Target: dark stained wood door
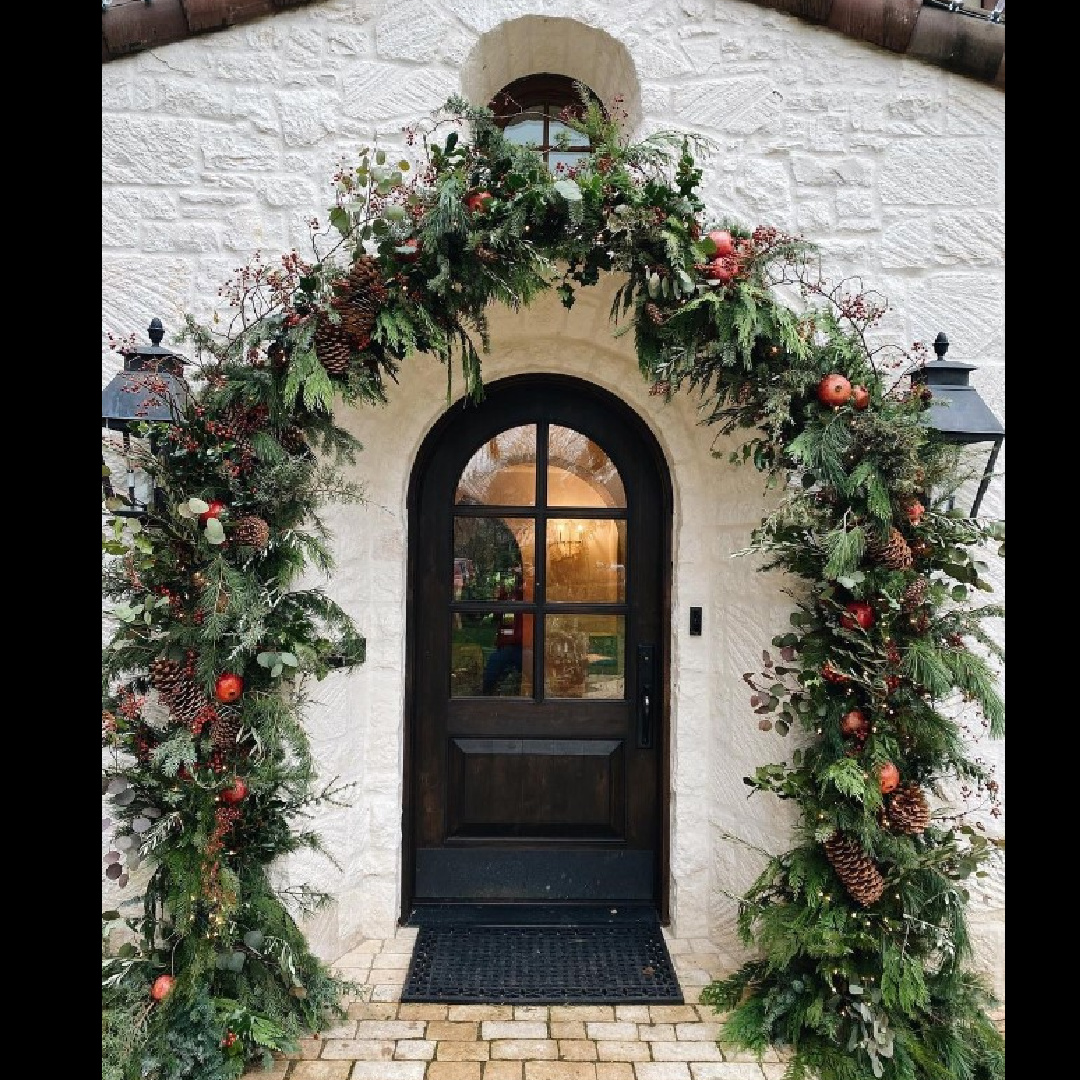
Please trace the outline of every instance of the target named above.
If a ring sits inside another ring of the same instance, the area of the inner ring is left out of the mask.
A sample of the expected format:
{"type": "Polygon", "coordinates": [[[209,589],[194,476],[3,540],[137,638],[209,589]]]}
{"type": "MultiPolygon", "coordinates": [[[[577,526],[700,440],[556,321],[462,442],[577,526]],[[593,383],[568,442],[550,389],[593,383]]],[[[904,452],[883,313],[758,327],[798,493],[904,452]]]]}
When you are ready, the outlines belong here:
{"type": "Polygon", "coordinates": [[[556,376],[520,376],[491,384],[482,404],[457,403],[437,425],[420,453],[410,497],[409,742],[406,788],[405,906],[428,903],[660,903],[666,816],[664,806],[667,604],[670,498],[664,465],[652,435],[618,399],[582,380],[556,376]]]}

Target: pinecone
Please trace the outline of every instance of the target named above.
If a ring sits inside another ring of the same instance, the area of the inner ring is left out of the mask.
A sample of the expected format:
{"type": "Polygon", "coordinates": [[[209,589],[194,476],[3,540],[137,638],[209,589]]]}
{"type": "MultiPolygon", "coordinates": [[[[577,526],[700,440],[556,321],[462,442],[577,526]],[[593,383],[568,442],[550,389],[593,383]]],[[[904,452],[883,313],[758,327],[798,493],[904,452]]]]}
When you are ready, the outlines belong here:
{"type": "Polygon", "coordinates": [[[914,560],[914,556],[906,540],[899,530],[893,527],[887,540],[882,542],[872,542],[868,547],[871,556],[889,569],[906,569],[912,567],[914,560]]]}
{"type": "Polygon", "coordinates": [[[340,326],[332,323],[323,316],[319,321],[314,334],[314,345],[317,358],[330,375],[344,375],[348,368],[351,355],[350,340],[340,326]]]}
{"type": "Polygon", "coordinates": [[[291,426],[280,433],[279,440],[283,448],[291,454],[302,454],[307,448],[307,442],[303,430],[296,426],[291,426]]]}
{"type": "Polygon", "coordinates": [[[160,657],[150,662],[148,670],[151,684],[162,696],[171,694],[179,684],[182,678],[181,668],[178,663],[166,657],[160,657]]]}
{"type": "Polygon", "coordinates": [[[905,589],[901,600],[901,604],[904,611],[910,613],[915,611],[923,605],[927,595],[929,584],[927,577],[921,576],[911,581],[905,589]]]}
{"type": "Polygon", "coordinates": [[[170,692],[159,692],[162,700],[178,723],[191,728],[194,734],[198,734],[207,718],[202,712],[209,703],[205,693],[197,683],[186,677],[182,677],[177,686],[170,692]]]}
{"type": "Polygon", "coordinates": [[[241,728],[240,711],[236,706],[224,706],[217,709],[217,716],[211,727],[211,744],[216,749],[227,750],[235,747],[238,734],[241,728]]]}
{"type": "Polygon", "coordinates": [[[354,350],[361,351],[371,342],[371,334],[379,309],[387,302],[388,293],[377,263],[371,256],[363,256],[355,261],[343,284],[338,287],[338,295],[331,303],[341,316],[341,327],[354,350]]]}
{"type": "Polygon", "coordinates": [[[837,832],[824,842],[826,856],[850,896],[863,907],[868,907],[877,901],[883,894],[885,883],[881,873],[855,840],[837,832]]]}
{"type": "Polygon", "coordinates": [[[917,784],[911,783],[901,788],[893,794],[887,805],[886,814],[888,824],[894,831],[905,834],[919,834],[925,831],[930,822],[931,816],[929,805],[924,794],[917,784]]]}
{"type": "Polygon", "coordinates": [[[654,301],[649,301],[645,303],[643,310],[646,316],[654,325],[661,326],[666,322],[667,317],[659,306],[654,301]]]}
{"type": "Polygon", "coordinates": [[[239,519],[234,526],[234,537],[240,545],[263,549],[269,544],[270,532],[269,525],[260,517],[252,515],[239,519]]]}

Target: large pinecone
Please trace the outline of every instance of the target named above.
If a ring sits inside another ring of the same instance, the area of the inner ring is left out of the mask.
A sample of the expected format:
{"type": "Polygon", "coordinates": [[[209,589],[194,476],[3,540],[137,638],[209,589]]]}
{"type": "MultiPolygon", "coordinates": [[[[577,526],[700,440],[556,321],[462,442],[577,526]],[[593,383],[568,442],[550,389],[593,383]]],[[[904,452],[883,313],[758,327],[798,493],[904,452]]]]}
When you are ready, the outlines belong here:
{"type": "Polygon", "coordinates": [[[885,885],[884,879],[874,863],[855,840],[838,832],[832,835],[824,844],[826,855],[849,895],[863,907],[868,907],[877,901],[883,893],[885,885]]]}
{"type": "Polygon", "coordinates": [[[351,355],[350,339],[341,326],[333,323],[328,318],[320,317],[314,336],[314,348],[318,359],[330,375],[344,375],[348,368],[351,355]]]}
{"type": "Polygon", "coordinates": [[[887,568],[896,570],[910,568],[914,562],[914,556],[906,540],[899,530],[893,527],[890,532],[889,538],[882,542],[872,542],[868,547],[871,556],[887,568]]]}
{"type": "Polygon", "coordinates": [[[381,272],[376,261],[369,256],[362,256],[354,262],[345,280],[337,289],[338,294],[331,303],[341,318],[341,326],[353,350],[362,351],[370,344],[371,336],[379,309],[387,302],[388,294],[381,272]]]}
{"type": "Polygon", "coordinates": [[[263,549],[269,544],[270,530],[268,523],[260,517],[252,515],[239,519],[234,525],[234,537],[240,545],[263,549]]]}
{"type": "Polygon", "coordinates": [[[207,715],[204,711],[210,703],[206,694],[194,680],[183,672],[179,664],[162,656],[149,664],[150,680],[162,703],[177,722],[192,729],[196,735],[206,721],[207,715]]]}
{"type": "Polygon", "coordinates": [[[226,705],[218,708],[216,717],[211,728],[211,742],[214,748],[225,750],[234,748],[241,725],[240,710],[235,706],[226,705]]]}
{"type": "Polygon", "coordinates": [[[913,835],[923,833],[931,821],[931,813],[926,797],[917,784],[911,783],[901,788],[891,796],[886,808],[886,815],[889,826],[896,832],[913,835]]]}
{"type": "Polygon", "coordinates": [[[148,668],[151,685],[162,695],[169,694],[175,690],[182,678],[181,665],[175,661],[165,657],[160,657],[150,662],[148,668]]]}

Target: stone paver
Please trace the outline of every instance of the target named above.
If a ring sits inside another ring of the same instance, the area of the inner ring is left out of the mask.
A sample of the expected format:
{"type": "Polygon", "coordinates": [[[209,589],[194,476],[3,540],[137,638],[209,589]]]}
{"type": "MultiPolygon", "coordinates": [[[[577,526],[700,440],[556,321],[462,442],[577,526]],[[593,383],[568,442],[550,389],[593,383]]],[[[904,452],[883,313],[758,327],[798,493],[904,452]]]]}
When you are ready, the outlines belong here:
{"type": "MultiPolygon", "coordinates": [[[[250,1067],[241,1080],[783,1080],[784,1057],[771,1048],[761,1056],[716,1045],[724,1015],[697,1001],[700,987],[735,970],[732,962],[706,940],[670,939],[686,1004],[680,1005],[540,1005],[401,1003],[401,990],[415,935],[404,933],[384,941],[367,940],[331,967],[343,973],[364,968],[367,985],[361,996],[347,994],[342,1000],[348,1014],[313,1037],[300,1040],[294,1053],[276,1055],[272,1068],[250,1067]]],[[[1004,1033],[1005,1019],[1003,1009],[993,1017],[1004,1033]]]]}
{"type": "Polygon", "coordinates": [[[349,1075],[353,1065],[347,1061],[300,1061],[295,1064],[289,1076],[295,1080],[349,1080],[349,1075]]]}
{"type": "Polygon", "coordinates": [[[473,1061],[438,1061],[431,1063],[426,1074],[427,1080],[481,1080],[482,1074],[482,1063],[473,1061]]]}
{"type": "Polygon", "coordinates": [[[484,1064],[483,1080],[523,1080],[523,1063],[515,1061],[504,1061],[490,1061],[484,1064]]]}
{"type": "Polygon", "coordinates": [[[595,1080],[595,1065],[588,1063],[557,1061],[553,1062],[531,1061],[525,1064],[525,1080],[595,1080]]]}

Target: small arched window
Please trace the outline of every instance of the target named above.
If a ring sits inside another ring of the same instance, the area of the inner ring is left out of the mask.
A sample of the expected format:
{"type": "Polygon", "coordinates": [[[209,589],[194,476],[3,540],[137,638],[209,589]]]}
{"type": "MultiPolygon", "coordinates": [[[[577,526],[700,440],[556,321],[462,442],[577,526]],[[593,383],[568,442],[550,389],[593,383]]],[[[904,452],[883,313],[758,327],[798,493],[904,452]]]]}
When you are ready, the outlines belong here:
{"type": "MultiPolygon", "coordinates": [[[[584,108],[577,84],[570,77],[549,73],[542,73],[517,79],[500,90],[491,101],[490,106],[507,139],[517,144],[530,147],[540,153],[553,173],[563,173],[573,168],[590,153],[589,139],[566,123],[566,117],[582,117],[584,108]]],[[[599,103],[599,98],[589,89],[588,94],[599,103]]]]}

